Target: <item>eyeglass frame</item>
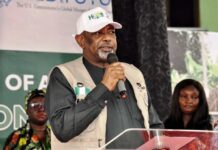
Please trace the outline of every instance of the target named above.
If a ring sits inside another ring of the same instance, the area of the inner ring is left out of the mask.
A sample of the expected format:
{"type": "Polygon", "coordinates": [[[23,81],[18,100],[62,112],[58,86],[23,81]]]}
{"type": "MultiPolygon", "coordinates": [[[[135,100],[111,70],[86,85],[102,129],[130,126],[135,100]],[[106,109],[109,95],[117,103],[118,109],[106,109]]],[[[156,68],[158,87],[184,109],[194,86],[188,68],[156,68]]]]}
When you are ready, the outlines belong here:
{"type": "Polygon", "coordinates": [[[29,105],[29,107],[35,111],[38,111],[42,109],[43,108],[44,110],[45,104],[44,106],[44,102],[30,102],[29,105]],[[38,106],[37,107],[37,105],[38,105],[38,106]]]}
{"type": "Polygon", "coordinates": [[[35,89],[33,90],[28,92],[26,96],[25,97],[25,110],[27,110],[27,106],[29,105],[31,99],[35,98],[36,97],[45,97],[46,90],[44,89],[39,89],[41,90],[35,89]]]}

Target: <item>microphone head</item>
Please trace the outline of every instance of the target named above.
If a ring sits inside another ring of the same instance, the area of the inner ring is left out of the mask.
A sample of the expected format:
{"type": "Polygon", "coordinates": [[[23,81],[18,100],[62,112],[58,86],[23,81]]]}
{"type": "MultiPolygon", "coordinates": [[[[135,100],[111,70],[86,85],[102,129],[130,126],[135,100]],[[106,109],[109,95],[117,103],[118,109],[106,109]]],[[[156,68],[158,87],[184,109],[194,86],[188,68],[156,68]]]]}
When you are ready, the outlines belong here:
{"type": "Polygon", "coordinates": [[[107,57],[107,61],[110,65],[111,64],[115,62],[118,62],[118,58],[116,54],[112,53],[109,53],[107,57]]]}

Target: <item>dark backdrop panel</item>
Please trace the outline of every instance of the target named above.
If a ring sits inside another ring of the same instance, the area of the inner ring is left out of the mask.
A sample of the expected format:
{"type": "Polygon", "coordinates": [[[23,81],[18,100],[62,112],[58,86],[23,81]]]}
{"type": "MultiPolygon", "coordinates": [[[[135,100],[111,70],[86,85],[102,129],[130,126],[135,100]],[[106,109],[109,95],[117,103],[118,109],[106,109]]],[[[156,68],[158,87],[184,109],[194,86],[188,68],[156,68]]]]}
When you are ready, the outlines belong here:
{"type": "Polygon", "coordinates": [[[199,27],[199,0],[168,0],[169,2],[169,26],[174,27],[199,27]]]}
{"type": "Polygon", "coordinates": [[[143,73],[146,80],[148,89],[154,106],[162,119],[163,119],[168,115],[169,111],[168,103],[169,103],[171,96],[170,69],[168,47],[166,22],[166,11],[165,0],[131,0],[119,1],[113,0],[112,4],[114,19],[119,22],[123,25],[123,29],[117,31],[118,46],[118,50],[117,54],[120,60],[126,62],[131,63],[141,69],[143,73]]]}

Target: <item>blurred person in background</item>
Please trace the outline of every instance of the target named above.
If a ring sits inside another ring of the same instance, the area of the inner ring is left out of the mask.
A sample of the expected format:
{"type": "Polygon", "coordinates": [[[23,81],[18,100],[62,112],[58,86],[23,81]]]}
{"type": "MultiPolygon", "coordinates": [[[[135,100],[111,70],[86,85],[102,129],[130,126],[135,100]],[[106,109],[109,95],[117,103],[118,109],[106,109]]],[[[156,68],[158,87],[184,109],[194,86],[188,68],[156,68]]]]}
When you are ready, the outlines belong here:
{"type": "Polygon", "coordinates": [[[15,149],[24,150],[28,150],[32,149],[37,150],[49,150],[51,149],[50,140],[50,129],[46,124],[48,119],[47,114],[45,111],[44,107],[45,97],[45,91],[36,89],[32,91],[31,91],[26,95],[25,100],[25,106],[26,112],[28,116],[28,119],[25,125],[12,133],[10,135],[7,139],[4,148],[4,150],[11,150],[15,149]]]}
{"type": "Polygon", "coordinates": [[[181,129],[200,130],[212,130],[212,126],[211,117],[209,114],[208,105],[206,95],[203,87],[200,82],[197,81],[192,79],[185,79],[178,83],[175,88],[173,94],[171,105],[171,111],[168,118],[165,120],[164,124],[166,129],[181,129]]]}

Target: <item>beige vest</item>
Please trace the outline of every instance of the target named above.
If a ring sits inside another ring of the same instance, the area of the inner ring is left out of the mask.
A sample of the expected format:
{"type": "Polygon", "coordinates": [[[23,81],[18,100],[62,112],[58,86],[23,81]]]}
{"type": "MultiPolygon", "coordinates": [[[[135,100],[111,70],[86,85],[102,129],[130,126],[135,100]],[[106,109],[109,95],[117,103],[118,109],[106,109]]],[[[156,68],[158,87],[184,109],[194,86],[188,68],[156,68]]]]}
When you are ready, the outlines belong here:
{"type": "MultiPolygon", "coordinates": [[[[52,150],[58,149],[57,150],[63,149],[65,150],[72,149],[93,149],[98,148],[104,145],[105,143],[106,128],[107,114],[107,107],[104,107],[104,108],[99,115],[80,135],[75,137],[66,143],[62,143],[57,139],[56,138],[52,132],[51,137],[51,142],[52,150]]],[[[148,105],[147,92],[145,83],[144,78],[141,72],[137,68],[132,65],[127,64],[123,63],[124,68],[126,77],[128,79],[132,86],[136,97],[137,103],[137,104],[143,115],[145,128],[148,129],[149,127],[148,118],[149,120],[148,113],[148,105]]],[[[89,87],[87,88],[92,89],[96,86],[94,83],[87,70],[83,64],[82,60],[82,56],[76,60],[57,66],[62,72],[70,84],[72,88],[73,88],[77,87],[77,83],[79,82],[83,83],[84,87],[89,87]]],[[[83,98],[87,95],[82,95],[83,98]]],[[[80,98],[81,100],[81,96],[80,94],[80,98]]]]}

